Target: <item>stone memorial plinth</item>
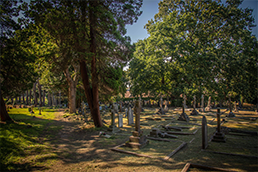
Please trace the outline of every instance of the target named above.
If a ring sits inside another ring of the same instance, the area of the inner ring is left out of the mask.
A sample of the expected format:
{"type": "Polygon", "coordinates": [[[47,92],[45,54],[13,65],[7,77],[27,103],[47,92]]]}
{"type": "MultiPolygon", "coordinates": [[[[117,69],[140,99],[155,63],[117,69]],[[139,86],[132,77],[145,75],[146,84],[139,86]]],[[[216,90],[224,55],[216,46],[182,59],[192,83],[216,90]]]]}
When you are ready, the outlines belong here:
{"type": "Polygon", "coordinates": [[[150,142],[147,140],[145,135],[143,135],[143,132],[144,131],[140,130],[140,116],[141,106],[139,101],[137,100],[135,103],[134,113],[135,115],[135,131],[132,132],[132,136],[129,137],[129,141],[127,142],[126,142],[125,146],[132,148],[139,149],[145,146],[150,142]]]}
{"type": "Polygon", "coordinates": [[[190,119],[188,115],[185,113],[184,106],[183,107],[183,111],[179,117],[178,120],[183,121],[189,122],[190,119]]]}
{"type": "Polygon", "coordinates": [[[159,137],[164,138],[179,138],[176,136],[172,135],[165,132],[161,132],[159,129],[155,128],[153,128],[152,131],[151,131],[149,136],[151,137],[155,137],[155,138],[159,137]]]}
{"type": "Polygon", "coordinates": [[[114,110],[113,108],[111,111],[111,124],[108,129],[108,131],[111,131],[113,133],[119,132],[120,131],[115,124],[115,113],[116,115],[115,109],[113,105],[114,110]]]}
{"type": "Polygon", "coordinates": [[[211,111],[211,96],[209,96],[208,103],[205,109],[205,111],[211,111]]]}
{"type": "Polygon", "coordinates": [[[195,116],[199,115],[198,111],[194,108],[196,108],[196,98],[194,94],[193,107],[193,111],[189,114],[195,116]]]}
{"type": "Polygon", "coordinates": [[[221,132],[220,117],[220,109],[217,109],[217,129],[214,135],[213,136],[212,140],[210,141],[219,142],[226,142],[225,134],[221,132]]]}

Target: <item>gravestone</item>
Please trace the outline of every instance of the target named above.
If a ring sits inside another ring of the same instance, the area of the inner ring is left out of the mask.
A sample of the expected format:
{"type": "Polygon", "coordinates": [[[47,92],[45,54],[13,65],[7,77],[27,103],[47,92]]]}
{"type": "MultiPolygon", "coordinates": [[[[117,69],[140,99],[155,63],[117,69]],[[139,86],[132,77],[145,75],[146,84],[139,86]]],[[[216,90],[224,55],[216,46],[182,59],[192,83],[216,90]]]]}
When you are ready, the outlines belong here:
{"type": "Polygon", "coordinates": [[[121,113],[119,116],[119,121],[118,122],[119,128],[122,128],[123,126],[123,115],[121,113]]]}
{"type": "Polygon", "coordinates": [[[217,109],[217,129],[214,135],[213,136],[212,141],[217,142],[226,142],[225,135],[225,134],[221,132],[221,126],[220,113],[220,109],[217,109]]]}
{"type": "Polygon", "coordinates": [[[165,132],[161,132],[159,129],[155,128],[153,128],[152,131],[151,131],[149,136],[151,137],[155,137],[158,138],[156,137],[167,138],[179,138],[176,136],[172,135],[165,132]]]}
{"type": "Polygon", "coordinates": [[[232,111],[231,100],[231,95],[229,95],[229,110],[230,110],[229,114],[226,115],[226,117],[235,117],[235,115],[232,111]]]}
{"type": "Polygon", "coordinates": [[[168,106],[168,101],[165,101],[165,103],[164,112],[168,112],[168,107],[167,104],[168,106]]]}
{"type": "Polygon", "coordinates": [[[132,136],[129,137],[129,141],[125,144],[127,147],[139,149],[143,147],[149,143],[149,141],[147,140],[145,135],[143,135],[143,131],[141,130],[140,129],[140,116],[141,106],[139,101],[137,100],[135,103],[134,113],[135,115],[135,131],[133,131],[132,136]]]}
{"type": "Polygon", "coordinates": [[[202,149],[206,149],[208,145],[208,134],[207,121],[205,116],[203,116],[202,121],[202,149]]]}
{"type": "Polygon", "coordinates": [[[189,117],[185,112],[185,109],[183,104],[183,109],[182,107],[183,111],[179,117],[178,120],[183,121],[189,122],[190,118],[189,117]]]}
{"type": "Polygon", "coordinates": [[[120,131],[115,124],[115,113],[116,115],[115,109],[111,109],[111,124],[108,129],[108,131],[112,131],[112,133],[119,132],[120,131]]]}
{"type": "Polygon", "coordinates": [[[128,115],[128,108],[125,108],[125,117],[129,116],[128,115]]]}
{"type": "Polygon", "coordinates": [[[159,103],[160,107],[156,113],[157,114],[161,115],[166,113],[164,112],[163,107],[163,100],[161,96],[160,101],[159,103]]]}
{"type": "Polygon", "coordinates": [[[204,95],[202,93],[201,100],[201,109],[198,111],[202,112],[205,112],[204,105],[204,95]]]}
{"type": "Polygon", "coordinates": [[[127,115],[128,121],[128,125],[130,125],[134,123],[133,118],[132,108],[130,107],[129,106],[128,113],[128,117],[127,115]]]}
{"type": "Polygon", "coordinates": [[[207,107],[206,106],[205,111],[211,111],[211,96],[209,96],[207,107]]]}
{"type": "Polygon", "coordinates": [[[235,100],[234,105],[234,112],[238,112],[237,103],[235,100]]]}
{"type": "Polygon", "coordinates": [[[187,108],[186,101],[186,95],[184,93],[183,100],[184,98],[183,105],[185,109],[187,108]]]}
{"type": "Polygon", "coordinates": [[[194,97],[193,104],[193,111],[189,114],[195,116],[200,114],[196,111],[195,107],[196,109],[196,96],[194,94],[194,96],[193,99],[194,97]]]}

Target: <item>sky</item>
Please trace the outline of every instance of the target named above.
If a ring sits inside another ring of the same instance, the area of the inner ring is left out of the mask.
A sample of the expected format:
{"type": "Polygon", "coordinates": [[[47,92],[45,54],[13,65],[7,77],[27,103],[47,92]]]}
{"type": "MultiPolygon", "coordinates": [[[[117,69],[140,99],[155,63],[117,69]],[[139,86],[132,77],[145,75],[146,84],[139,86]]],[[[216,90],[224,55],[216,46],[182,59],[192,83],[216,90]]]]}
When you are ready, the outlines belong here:
{"type": "MultiPolygon", "coordinates": [[[[142,15],[139,17],[137,22],[132,25],[128,25],[126,26],[127,32],[126,36],[130,36],[131,38],[131,43],[134,43],[138,41],[139,40],[143,40],[143,39],[148,37],[149,35],[146,29],[144,29],[144,25],[147,24],[148,20],[154,19],[154,15],[158,13],[158,2],[159,4],[160,0],[143,0],[143,4],[141,8],[141,11],[143,11],[142,15]]],[[[258,0],[244,0],[240,6],[240,8],[249,8],[253,9],[253,16],[255,20],[255,25],[258,25],[257,21],[258,19],[258,9],[257,11],[258,5],[258,0]]],[[[258,39],[258,26],[257,26],[252,29],[252,34],[256,36],[258,39]]]]}

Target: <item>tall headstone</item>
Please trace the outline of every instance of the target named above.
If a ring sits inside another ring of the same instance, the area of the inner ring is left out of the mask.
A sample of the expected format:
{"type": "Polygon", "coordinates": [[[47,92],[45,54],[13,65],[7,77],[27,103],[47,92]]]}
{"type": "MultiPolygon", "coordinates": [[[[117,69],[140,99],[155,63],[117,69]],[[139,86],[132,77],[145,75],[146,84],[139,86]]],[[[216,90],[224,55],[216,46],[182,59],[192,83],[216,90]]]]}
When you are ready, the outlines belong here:
{"type": "Polygon", "coordinates": [[[202,121],[202,149],[206,149],[208,145],[208,134],[207,121],[205,116],[203,116],[202,121]]]}
{"type": "Polygon", "coordinates": [[[193,102],[193,110],[190,115],[199,115],[199,114],[196,110],[196,96],[194,94],[193,99],[194,99],[193,102]]]}
{"type": "Polygon", "coordinates": [[[229,110],[230,110],[229,114],[225,115],[228,117],[235,117],[235,115],[232,111],[231,99],[231,95],[229,95],[229,110]]]}
{"type": "Polygon", "coordinates": [[[234,112],[238,112],[237,103],[235,100],[234,105],[234,112]]]}
{"type": "Polygon", "coordinates": [[[159,115],[165,114],[164,110],[163,109],[163,100],[161,95],[160,99],[159,104],[160,107],[156,113],[157,114],[161,114],[159,115]]]}
{"type": "Polygon", "coordinates": [[[189,122],[190,119],[189,116],[185,113],[185,109],[183,104],[182,109],[183,111],[182,112],[178,119],[178,120],[183,121],[189,122]]]}
{"type": "Polygon", "coordinates": [[[183,99],[183,101],[184,99],[183,104],[185,110],[187,108],[186,101],[186,95],[184,94],[183,99]]]}
{"type": "Polygon", "coordinates": [[[198,111],[205,112],[204,105],[204,95],[202,93],[201,100],[201,109],[198,111]]]}
{"type": "Polygon", "coordinates": [[[115,105],[114,107],[115,104],[113,104],[113,106],[111,110],[111,124],[108,129],[110,132],[111,130],[113,134],[114,133],[120,131],[117,127],[115,123],[115,116],[117,112],[116,109],[115,105]]]}
{"type": "Polygon", "coordinates": [[[126,146],[129,147],[139,149],[143,147],[148,144],[149,140],[148,142],[145,135],[144,136],[142,130],[140,128],[140,117],[141,107],[140,102],[138,99],[135,103],[134,113],[135,115],[135,131],[133,131],[132,136],[129,137],[129,142],[126,142],[126,146]]]}
{"type": "Polygon", "coordinates": [[[130,107],[129,106],[128,113],[128,117],[127,115],[128,121],[128,125],[130,125],[134,123],[133,118],[132,108],[130,107]]]}
{"type": "Polygon", "coordinates": [[[220,109],[217,109],[217,129],[214,135],[213,136],[212,141],[217,142],[226,142],[225,135],[225,134],[221,132],[221,124],[220,113],[220,109]]]}
{"type": "Polygon", "coordinates": [[[165,101],[165,103],[164,112],[168,112],[168,101],[165,101]]]}
{"type": "Polygon", "coordinates": [[[119,128],[122,128],[123,126],[123,115],[121,114],[119,114],[119,121],[118,122],[119,128]]]}
{"type": "Polygon", "coordinates": [[[208,101],[207,108],[206,106],[205,111],[211,111],[211,96],[209,96],[208,101]]]}

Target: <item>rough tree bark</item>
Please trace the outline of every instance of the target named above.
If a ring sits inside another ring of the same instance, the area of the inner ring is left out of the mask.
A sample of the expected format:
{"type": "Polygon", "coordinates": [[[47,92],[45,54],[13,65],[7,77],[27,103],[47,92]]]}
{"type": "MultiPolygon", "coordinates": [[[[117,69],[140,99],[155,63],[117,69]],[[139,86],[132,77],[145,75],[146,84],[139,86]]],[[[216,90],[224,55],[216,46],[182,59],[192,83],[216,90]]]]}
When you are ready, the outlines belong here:
{"type": "Polygon", "coordinates": [[[38,79],[37,84],[38,84],[39,98],[39,106],[42,107],[42,101],[41,90],[41,86],[38,79]]]}
{"type": "MultiPolygon", "coordinates": [[[[76,88],[78,81],[79,75],[77,74],[74,75],[74,77],[71,76],[69,72],[69,71],[68,67],[64,72],[65,75],[69,86],[68,91],[69,96],[68,94],[69,103],[68,101],[69,107],[69,112],[72,113],[76,113],[76,88]]],[[[79,69],[79,65],[73,65],[74,71],[76,73],[78,73],[79,69]]]]}
{"type": "Polygon", "coordinates": [[[34,103],[35,108],[37,105],[37,101],[36,88],[36,83],[34,83],[33,85],[33,89],[34,103]]]}
{"type": "Polygon", "coordinates": [[[3,98],[1,94],[1,98],[0,102],[1,100],[0,105],[0,113],[1,121],[6,122],[13,122],[13,121],[10,117],[6,109],[6,106],[3,98]]]}
{"type": "Polygon", "coordinates": [[[43,88],[43,94],[42,105],[45,106],[45,90],[43,88]]]}
{"type": "Polygon", "coordinates": [[[26,105],[30,104],[29,103],[28,99],[29,95],[28,94],[28,89],[26,92],[26,105]]]}

